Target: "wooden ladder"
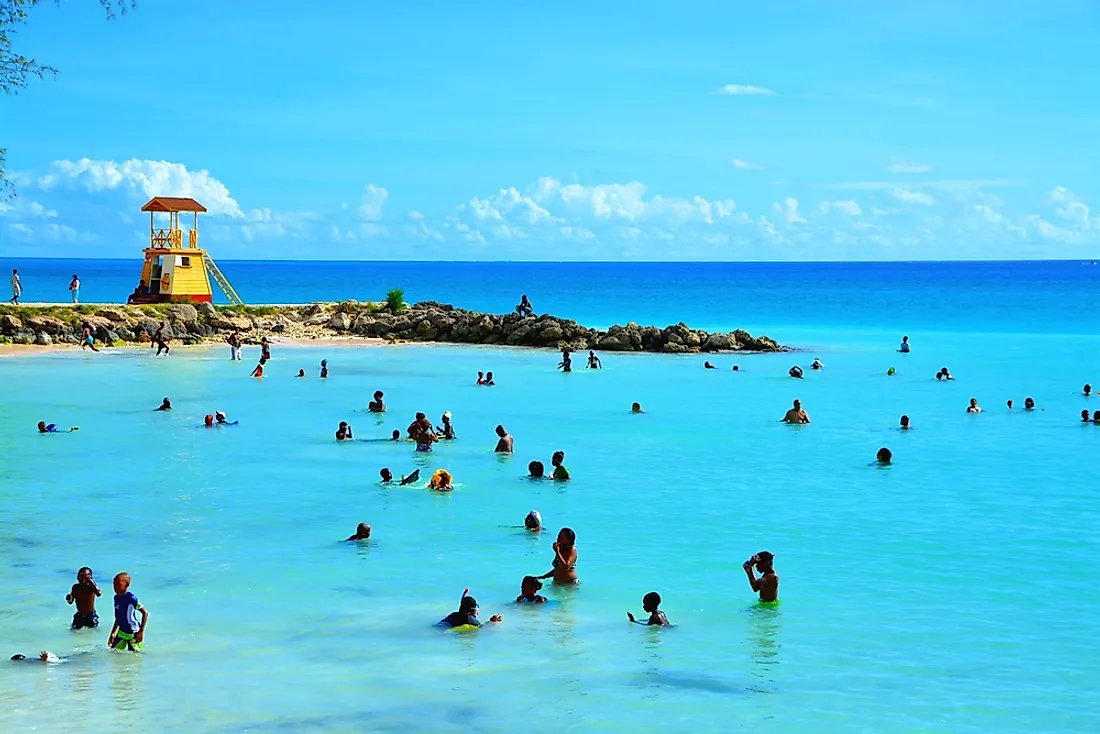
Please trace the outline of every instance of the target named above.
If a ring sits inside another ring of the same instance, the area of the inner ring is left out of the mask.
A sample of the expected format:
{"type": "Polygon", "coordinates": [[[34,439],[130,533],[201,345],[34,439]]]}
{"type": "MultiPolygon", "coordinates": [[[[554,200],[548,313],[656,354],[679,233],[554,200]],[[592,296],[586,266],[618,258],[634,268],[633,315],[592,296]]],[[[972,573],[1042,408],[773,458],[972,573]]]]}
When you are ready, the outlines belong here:
{"type": "Polygon", "coordinates": [[[225,295],[232,305],[243,306],[244,303],[214,261],[207,255],[204,259],[208,272],[225,295]]]}

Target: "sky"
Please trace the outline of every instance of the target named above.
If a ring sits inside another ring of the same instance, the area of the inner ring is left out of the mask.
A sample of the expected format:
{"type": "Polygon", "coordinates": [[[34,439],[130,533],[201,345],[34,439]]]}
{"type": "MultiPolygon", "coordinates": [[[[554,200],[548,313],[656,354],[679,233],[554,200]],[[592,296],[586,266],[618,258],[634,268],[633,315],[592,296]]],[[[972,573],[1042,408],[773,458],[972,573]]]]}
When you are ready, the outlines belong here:
{"type": "Polygon", "coordinates": [[[0,102],[0,136],[17,196],[0,203],[0,255],[22,257],[136,257],[149,235],[141,205],[153,195],[193,196],[210,210],[200,221],[200,241],[216,258],[359,260],[797,260],[1096,259],[1100,255],[1100,3],[1093,0],[816,0],[696,2],[478,2],[338,0],[290,1],[142,0],[127,14],[108,21],[94,0],[40,4],[15,38],[15,49],[61,71],[0,102]]]}

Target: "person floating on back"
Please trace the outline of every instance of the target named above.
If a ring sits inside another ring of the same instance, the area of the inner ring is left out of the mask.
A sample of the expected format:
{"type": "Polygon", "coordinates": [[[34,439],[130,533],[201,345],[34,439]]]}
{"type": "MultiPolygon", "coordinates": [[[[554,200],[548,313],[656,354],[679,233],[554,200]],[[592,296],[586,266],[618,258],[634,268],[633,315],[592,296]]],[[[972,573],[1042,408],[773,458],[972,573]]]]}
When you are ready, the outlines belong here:
{"type": "Polygon", "coordinates": [[[162,404],[153,411],[171,411],[172,407],[171,403],[168,397],[164,397],[162,404]]]}
{"type": "Polygon", "coordinates": [[[793,407],[787,411],[781,422],[792,424],[810,424],[810,419],[807,413],[802,407],[801,402],[797,399],[793,401],[793,407]]]}
{"type": "Polygon", "coordinates": [[[594,351],[590,350],[588,356],[587,367],[590,369],[602,369],[602,363],[600,359],[595,355],[594,351]]]}
{"type": "Polygon", "coordinates": [[[368,411],[374,413],[383,413],[386,409],[384,401],[384,393],[380,390],[376,390],[373,394],[373,400],[368,405],[368,411]]]}
{"type": "Polygon", "coordinates": [[[516,604],[541,604],[546,603],[547,599],[543,596],[537,593],[543,586],[542,582],[534,576],[526,576],[522,579],[521,586],[521,593],[516,599],[516,604]]]}
{"type": "Polygon", "coordinates": [[[803,379],[803,371],[801,367],[796,365],[792,366],[788,372],[789,376],[796,379],[803,379]]]}
{"type": "Polygon", "coordinates": [[[910,351],[909,337],[904,335],[902,341],[898,350],[899,353],[909,353],[910,351]]]}
{"type": "Polygon", "coordinates": [[[37,425],[37,431],[41,434],[66,433],[66,432],[70,433],[79,430],[75,425],[66,431],[59,429],[57,425],[52,423],[47,424],[43,421],[39,421],[37,425]]]}
{"type": "Polygon", "coordinates": [[[774,555],[767,551],[761,551],[753,556],[742,565],[746,573],[751,587],[755,592],[759,592],[759,599],[763,602],[775,602],[778,598],[779,578],[773,567],[774,555]],[[758,579],[753,572],[754,567],[761,575],[758,579]]]}
{"type": "Polygon", "coordinates": [[[514,450],[514,439],[508,433],[503,425],[498,425],[495,430],[496,434],[499,438],[498,442],[494,450],[495,453],[502,453],[511,454],[514,450]]]}
{"type": "MultiPolygon", "coordinates": [[[[448,615],[439,622],[437,626],[452,628],[467,626],[478,627],[483,625],[478,618],[479,609],[475,598],[464,593],[460,603],[459,610],[448,615]]],[[[496,623],[503,621],[501,615],[497,614],[490,617],[489,622],[496,623]]]]}
{"type": "Polygon", "coordinates": [[[371,533],[371,527],[369,524],[361,522],[358,525],[355,533],[347,538],[345,542],[348,542],[369,540],[371,533]]]}
{"type": "Polygon", "coordinates": [[[347,441],[353,439],[352,427],[345,421],[341,421],[336,432],[335,437],[337,441],[347,441]]]}
{"type": "Polygon", "coordinates": [[[643,609],[649,616],[647,621],[643,622],[636,619],[632,612],[627,611],[627,617],[630,622],[650,626],[671,626],[665,614],[658,609],[662,601],[660,595],[656,592],[650,592],[644,595],[642,602],[643,609]]]}
{"type": "Polygon", "coordinates": [[[75,604],[77,610],[73,617],[71,628],[75,630],[83,628],[98,628],[99,620],[95,608],[95,599],[101,595],[101,591],[94,581],[92,569],[88,567],[82,567],[77,573],[77,583],[72,586],[69,594],[65,597],[67,604],[75,604]]]}
{"type": "Polygon", "coordinates": [[[131,579],[129,573],[119,573],[114,577],[113,584],[115,593],[114,602],[114,612],[115,620],[108,641],[108,647],[119,650],[127,650],[140,653],[149,616],[148,611],[129,590],[131,579]],[[141,616],[140,626],[137,619],[138,612],[141,616]]]}

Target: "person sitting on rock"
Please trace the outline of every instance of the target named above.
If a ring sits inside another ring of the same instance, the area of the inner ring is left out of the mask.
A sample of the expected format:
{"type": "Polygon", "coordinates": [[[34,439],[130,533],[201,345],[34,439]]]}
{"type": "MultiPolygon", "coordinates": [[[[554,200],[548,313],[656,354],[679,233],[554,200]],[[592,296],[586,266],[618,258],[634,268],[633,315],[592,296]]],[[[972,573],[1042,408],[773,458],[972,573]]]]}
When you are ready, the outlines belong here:
{"type": "Polygon", "coordinates": [[[594,351],[589,351],[587,366],[590,369],[602,369],[602,363],[600,359],[595,355],[594,351]]]}
{"type": "Polygon", "coordinates": [[[369,412],[376,413],[380,413],[385,412],[384,395],[383,391],[378,390],[373,393],[373,401],[369,403],[368,408],[369,412]]]}
{"type": "Polygon", "coordinates": [[[523,294],[521,297],[521,302],[516,307],[516,312],[523,317],[529,317],[533,315],[533,307],[527,295],[523,294]]]}

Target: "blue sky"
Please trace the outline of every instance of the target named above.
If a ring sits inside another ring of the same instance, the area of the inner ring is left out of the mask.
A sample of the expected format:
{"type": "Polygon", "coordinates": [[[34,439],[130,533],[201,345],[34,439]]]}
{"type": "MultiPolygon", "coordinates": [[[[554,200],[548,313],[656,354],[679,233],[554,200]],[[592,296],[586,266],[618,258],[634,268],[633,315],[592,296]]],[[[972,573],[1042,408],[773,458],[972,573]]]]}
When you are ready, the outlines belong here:
{"type": "Polygon", "coordinates": [[[135,257],[145,234],[140,205],[153,194],[194,196],[212,210],[200,228],[206,246],[219,258],[578,260],[832,260],[1093,258],[1100,256],[1100,4],[1089,0],[922,0],[818,2],[408,2],[142,2],[124,17],[108,22],[93,0],[37,7],[16,39],[17,49],[62,71],[0,102],[0,132],[19,197],[0,205],[0,255],[135,257]]]}

